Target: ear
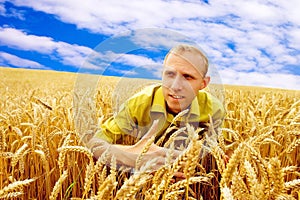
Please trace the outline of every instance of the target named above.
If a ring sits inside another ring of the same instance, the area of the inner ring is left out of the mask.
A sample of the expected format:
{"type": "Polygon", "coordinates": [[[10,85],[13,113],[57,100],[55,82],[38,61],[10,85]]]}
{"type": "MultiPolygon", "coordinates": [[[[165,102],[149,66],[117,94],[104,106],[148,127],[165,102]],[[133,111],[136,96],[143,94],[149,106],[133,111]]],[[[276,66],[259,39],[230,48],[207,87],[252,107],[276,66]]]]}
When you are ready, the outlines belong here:
{"type": "Polygon", "coordinates": [[[209,85],[210,80],[210,76],[207,76],[203,78],[202,84],[200,88],[200,90],[205,89],[203,88],[207,87],[208,83],[209,85]]]}

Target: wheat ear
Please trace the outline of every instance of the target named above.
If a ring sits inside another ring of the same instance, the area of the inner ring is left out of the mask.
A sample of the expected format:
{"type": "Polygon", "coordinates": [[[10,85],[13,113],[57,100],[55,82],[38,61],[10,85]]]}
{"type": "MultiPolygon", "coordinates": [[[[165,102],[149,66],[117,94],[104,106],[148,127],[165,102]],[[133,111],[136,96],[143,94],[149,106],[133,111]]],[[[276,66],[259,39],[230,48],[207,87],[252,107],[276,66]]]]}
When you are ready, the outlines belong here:
{"type": "Polygon", "coordinates": [[[59,193],[62,187],[62,185],[65,180],[68,176],[68,172],[66,169],[57,181],[54,186],[52,190],[51,194],[49,198],[51,200],[56,200],[59,193]]]}
{"type": "Polygon", "coordinates": [[[14,196],[18,194],[19,195],[23,194],[23,187],[28,185],[32,182],[36,180],[37,179],[25,179],[27,180],[17,181],[16,181],[6,186],[2,189],[0,191],[0,198],[8,198],[10,196],[14,196]],[[20,191],[17,191],[18,190],[20,191]]]}

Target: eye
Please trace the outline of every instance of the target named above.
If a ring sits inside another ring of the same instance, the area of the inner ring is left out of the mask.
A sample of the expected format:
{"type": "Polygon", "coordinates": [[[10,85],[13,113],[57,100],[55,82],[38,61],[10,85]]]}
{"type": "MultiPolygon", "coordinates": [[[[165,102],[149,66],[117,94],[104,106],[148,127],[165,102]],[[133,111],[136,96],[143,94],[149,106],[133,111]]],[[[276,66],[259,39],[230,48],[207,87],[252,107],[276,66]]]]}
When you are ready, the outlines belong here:
{"type": "Polygon", "coordinates": [[[165,75],[169,77],[173,77],[177,74],[175,72],[171,71],[165,71],[165,75]]]}
{"type": "Polygon", "coordinates": [[[187,80],[191,80],[195,78],[191,75],[189,74],[183,74],[183,77],[187,80]]]}

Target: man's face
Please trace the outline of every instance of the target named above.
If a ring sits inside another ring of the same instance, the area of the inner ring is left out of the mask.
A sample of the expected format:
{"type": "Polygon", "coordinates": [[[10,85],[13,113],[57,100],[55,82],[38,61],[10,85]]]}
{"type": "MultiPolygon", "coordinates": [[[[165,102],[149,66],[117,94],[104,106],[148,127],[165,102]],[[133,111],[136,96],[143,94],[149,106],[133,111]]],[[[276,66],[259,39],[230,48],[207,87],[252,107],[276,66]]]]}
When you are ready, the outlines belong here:
{"type": "Polygon", "coordinates": [[[187,108],[191,103],[195,97],[199,90],[203,89],[207,85],[209,81],[209,77],[203,78],[202,74],[194,67],[193,63],[197,60],[192,58],[190,53],[184,53],[186,54],[190,54],[186,57],[183,53],[183,56],[181,55],[170,54],[164,64],[164,68],[162,77],[163,89],[163,93],[167,106],[168,112],[176,114],[187,108]]]}

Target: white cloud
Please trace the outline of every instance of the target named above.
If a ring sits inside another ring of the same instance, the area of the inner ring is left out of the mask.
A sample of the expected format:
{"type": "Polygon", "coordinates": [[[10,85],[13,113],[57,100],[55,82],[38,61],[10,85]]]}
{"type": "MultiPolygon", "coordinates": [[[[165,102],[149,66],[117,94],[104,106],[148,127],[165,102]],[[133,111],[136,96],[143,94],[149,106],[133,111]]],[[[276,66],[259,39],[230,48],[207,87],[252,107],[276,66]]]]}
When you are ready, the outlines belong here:
{"type": "Polygon", "coordinates": [[[290,89],[299,90],[300,80],[300,76],[291,74],[273,73],[267,73],[251,72],[247,73],[243,72],[239,72],[229,69],[225,69],[218,72],[221,74],[222,83],[224,84],[237,85],[260,86],[276,88],[290,89]]]}
{"type": "Polygon", "coordinates": [[[134,43],[142,48],[153,48],[154,52],[156,50],[166,50],[170,49],[176,44],[184,42],[189,43],[187,42],[192,43],[191,42],[187,36],[176,31],[170,30],[171,29],[150,28],[147,28],[143,29],[139,29],[135,31],[133,31],[131,35],[126,38],[131,39],[134,43]]]}
{"type": "Polygon", "coordinates": [[[143,68],[147,68],[147,66],[153,66],[162,65],[162,63],[158,63],[149,58],[142,56],[131,54],[122,54],[118,55],[120,56],[116,61],[116,62],[121,63],[125,65],[130,65],[139,67],[143,68]]]}
{"type": "Polygon", "coordinates": [[[55,45],[55,51],[59,56],[62,60],[62,63],[67,65],[71,65],[77,67],[77,68],[82,65],[82,64],[92,52],[93,50],[87,47],[73,44],[73,45],[63,42],[56,42],[55,45]]]}
{"type": "Polygon", "coordinates": [[[7,10],[6,11],[5,6],[4,4],[5,0],[0,0],[0,16],[9,17],[17,18],[21,20],[25,20],[24,13],[23,11],[14,9],[15,8],[11,8],[7,10]]]}
{"type": "Polygon", "coordinates": [[[136,70],[142,69],[147,71],[147,73],[150,73],[157,77],[158,72],[162,66],[162,61],[155,61],[142,55],[129,54],[123,53],[116,53],[111,51],[108,51],[104,52],[95,52],[89,56],[84,65],[88,65],[82,68],[98,70],[98,73],[101,69],[103,71],[107,68],[109,68],[109,70],[128,75],[133,75],[137,74],[136,70]],[[130,66],[130,71],[129,69],[126,73],[124,70],[120,69],[113,69],[112,65],[111,64],[113,63],[128,66],[130,66]],[[94,68],[93,66],[98,66],[98,68],[94,68]]]}
{"type": "Polygon", "coordinates": [[[6,10],[4,5],[0,0],[0,15],[5,15],[6,10]]]}
{"type": "Polygon", "coordinates": [[[21,67],[37,69],[49,69],[49,68],[42,65],[34,61],[28,60],[29,59],[24,59],[14,55],[4,52],[0,52],[0,61],[2,64],[15,66],[16,67],[21,67]]]}
{"type": "MultiPolygon", "coordinates": [[[[109,35],[118,35],[128,31],[147,28],[159,28],[166,31],[163,36],[154,32],[146,31],[135,38],[136,43],[151,46],[162,46],[166,48],[170,48],[170,42],[188,38],[200,45],[208,56],[211,62],[226,73],[231,70],[243,77],[248,73],[250,78],[254,78],[256,74],[276,85],[273,79],[281,74],[293,80],[294,74],[299,75],[296,70],[286,70],[286,66],[300,66],[300,19],[298,15],[300,8],[298,0],[285,1],[281,0],[268,0],[264,1],[256,0],[249,1],[239,0],[210,0],[208,5],[197,1],[172,1],[154,0],[150,2],[137,0],[128,1],[109,0],[111,1],[87,0],[83,1],[77,0],[44,0],[40,1],[26,0],[11,0],[15,5],[31,7],[36,10],[51,14],[65,23],[75,24],[78,28],[90,30],[91,32],[109,35]],[[169,34],[173,32],[179,34],[169,34]]],[[[83,47],[55,41],[51,38],[25,34],[23,31],[5,29],[6,37],[0,36],[2,44],[21,49],[37,51],[43,53],[54,53],[56,59],[61,59],[61,63],[79,66],[89,50],[83,47]]],[[[124,57],[124,61],[141,66],[143,61],[148,62],[146,58],[124,57]]],[[[83,66],[88,68],[97,69],[97,65],[90,63],[83,66]]],[[[243,84],[245,80],[241,78],[236,80],[243,84]]],[[[0,13],[4,10],[0,7],[0,13]]],[[[261,84],[267,84],[264,80],[261,84]]],[[[253,79],[251,83],[256,84],[253,79]]]]}
{"type": "Polygon", "coordinates": [[[266,2],[258,1],[249,1],[237,0],[232,4],[235,11],[238,16],[242,16],[247,19],[251,21],[259,21],[265,23],[274,22],[274,19],[277,19],[278,14],[280,15],[280,10],[275,6],[270,3],[266,2]]]}
{"type": "Polygon", "coordinates": [[[149,73],[155,76],[155,77],[160,77],[160,73],[162,66],[163,62],[161,61],[154,61],[153,59],[138,55],[130,54],[123,54],[115,61],[124,65],[133,66],[134,66],[134,69],[130,70],[132,71],[136,70],[135,68],[145,69],[147,72],[145,73],[149,73]],[[159,76],[158,75],[159,73],[159,76]]]}
{"type": "Polygon", "coordinates": [[[289,38],[290,46],[294,48],[299,48],[300,44],[300,28],[296,29],[293,29],[289,30],[287,34],[289,35],[289,38]]]}
{"type": "Polygon", "coordinates": [[[70,44],[63,42],[59,41],[55,41],[51,38],[42,36],[30,35],[20,30],[8,27],[4,28],[0,28],[0,45],[5,45],[9,47],[21,50],[28,51],[32,51],[47,55],[48,55],[54,59],[59,60],[61,63],[79,68],[85,60],[89,54],[91,54],[93,50],[87,47],[74,44],[70,44]]]}
{"type": "Polygon", "coordinates": [[[290,22],[293,24],[300,24],[300,20],[299,15],[300,5],[298,0],[291,0],[287,2],[283,0],[275,0],[273,1],[269,1],[271,2],[280,9],[281,13],[285,13],[281,15],[285,18],[283,18],[281,19],[290,22]]]}
{"type": "Polygon", "coordinates": [[[6,27],[7,28],[1,28],[0,26],[0,45],[6,45],[10,47],[19,49],[24,50],[35,51],[46,54],[52,52],[55,47],[55,45],[52,39],[48,37],[38,36],[32,35],[28,35],[20,30],[15,29],[6,27]]]}
{"type": "Polygon", "coordinates": [[[119,74],[123,74],[123,76],[133,76],[138,74],[134,69],[132,70],[123,70],[114,68],[110,68],[110,71],[113,71],[118,73],[119,74]]]}

